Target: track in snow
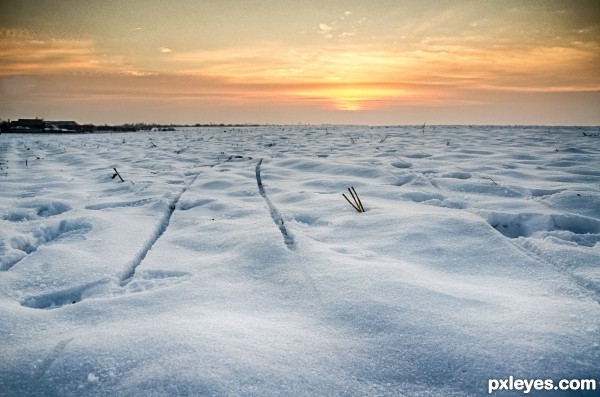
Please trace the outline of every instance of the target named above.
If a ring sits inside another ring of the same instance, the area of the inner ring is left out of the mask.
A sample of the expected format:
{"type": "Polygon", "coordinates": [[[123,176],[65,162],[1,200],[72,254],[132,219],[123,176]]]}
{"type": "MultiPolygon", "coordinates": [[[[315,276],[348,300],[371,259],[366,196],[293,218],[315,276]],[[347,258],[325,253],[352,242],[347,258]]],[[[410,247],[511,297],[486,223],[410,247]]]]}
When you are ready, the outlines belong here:
{"type": "Polygon", "coordinates": [[[184,187],[181,190],[169,203],[168,210],[163,217],[156,231],[150,239],[146,243],[142,249],[129,265],[127,267],[120,277],[120,286],[123,287],[127,285],[133,279],[136,270],[153,246],[166,231],[170,223],[171,218],[181,197],[185,192],[195,181],[198,177],[199,173],[196,173],[192,180],[184,187]]]}
{"type": "Polygon", "coordinates": [[[92,225],[84,219],[63,220],[53,225],[41,227],[30,236],[15,237],[10,242],[11,247],[22,252],[21,256],[10,258],[0,261],[0,271],[8,271],[29,255],[33,253],[41,246],[46,245],[59,240],[70,238],[84,238],[84,235],[92,229],[92,225]]]}
{"type": "Polygon", "coordinates": [[[278,227],[284,239],[284,243],[286,244],[287,248],[291,250],[295,247],[295,242],[292,236],[289,232],[285,226],[284,221],[281,215],[277,209],[274,205],[270,200],[266,192],[262,183],[262,179],[260,174],[261,166],[263,159],[261,158],[258,162],[256,168],[256,178],[259,192],[269,207],[271,216],[273,220],[278,227]]]}
{"type": "Polygon", "coordinates": [[[65,349],[67,346],[74,338],[67,338],[58,343],[46,358],[38,365],[37,370],[35,375],[35,379],[39,379],[43,377],[53,363],[57,360],[60,355],[65,349]]]}

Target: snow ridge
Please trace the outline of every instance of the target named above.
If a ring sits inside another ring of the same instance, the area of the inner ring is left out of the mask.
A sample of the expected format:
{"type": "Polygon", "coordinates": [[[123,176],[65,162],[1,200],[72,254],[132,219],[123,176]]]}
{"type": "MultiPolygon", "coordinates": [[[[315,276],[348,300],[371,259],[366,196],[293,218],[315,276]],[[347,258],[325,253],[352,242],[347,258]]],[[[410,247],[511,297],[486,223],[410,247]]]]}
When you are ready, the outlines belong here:
{"type": "Polygon", "coordinates": [[[284,239],[284,242],[287,248],[291,250],[295,247],[295,242],[292,235],[289,232],[285,226],[285,223],[282,216],[274,205],[269,198],[266,192],[262,183],[262,179],[260,174],[261,166],[263,159],[261,158],[258,162],[256,168],[256,178],[259,192],[269,207],[271,216],[273,220],[278,227],[284,239]]]}
{"type": "Polygon", "coordinates": [[[109,278],[101,280],[95,281],[79,286],[69,288],[62,290],[25,298],[21,303],[23,306],[35,309],[55,309],[64,306],[81,302],[88,291],[92,291],[96,288],[101,287],[111,282],[109,278]]]}

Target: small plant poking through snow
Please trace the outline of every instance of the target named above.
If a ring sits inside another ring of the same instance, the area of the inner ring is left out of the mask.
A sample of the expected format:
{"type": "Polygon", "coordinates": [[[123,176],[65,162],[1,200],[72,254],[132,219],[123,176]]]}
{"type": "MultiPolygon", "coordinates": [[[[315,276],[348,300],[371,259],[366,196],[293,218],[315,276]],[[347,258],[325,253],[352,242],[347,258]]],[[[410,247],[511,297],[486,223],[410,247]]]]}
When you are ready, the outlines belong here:
{"type": "Polygon", "coordinates": [[[365,212],[365,210],[359,197],[354,187],[350,187],[352,188],[348,188],[348,190],[354,202],[353,204],[344,193],[343,196],[348,202],[357,212],[361,213],[365,212]]]}

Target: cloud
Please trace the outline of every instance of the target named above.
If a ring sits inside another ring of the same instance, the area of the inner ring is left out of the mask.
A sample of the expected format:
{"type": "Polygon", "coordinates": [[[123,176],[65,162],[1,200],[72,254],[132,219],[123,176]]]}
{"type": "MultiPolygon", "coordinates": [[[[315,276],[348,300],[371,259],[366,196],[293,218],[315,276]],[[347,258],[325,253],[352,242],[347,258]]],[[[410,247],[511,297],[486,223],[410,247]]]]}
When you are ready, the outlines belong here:
{"type": "Polygon", "coordinates": [[[41,40],[36,38],[18,37],[9,37],[5,36],[0,38],[0,75],[15,74],[24,74],[71,70],[92,70],[97,69],[102,60],[94,54],[92,43],[87,40],[59,40],[53,39],[41,40]]]}
{"type": "Polygon", "coordinates": [[[319,29],[320,33],[325,34],[326,34],[332,31],[334,28],[324,23],[320,23],[319,25],[319,29]]]}
{"type": "Polygon", "coordinates": [[[131,75],[148,73],[132,67],[125,57],[120,55],[104,54],[97,49],[93,40],[83,39],[70,39],[47,37],[41,37],[24,30],[6,30],[0,30],[0,76],[21,75],[41,75],[73,73],[106,74],[117,74],[121,73],[131,75]]]}
{"type": "MultiPolygon", "coordinates": [[[[431,39],[426,42],[388,45],[380,43],[360,44],[348,41],[329,44],[300,46],[290,49],[288,44],[277,42],[261,43],[251,46],[196,51],[173,54],[168,57],[169,66],[173,72],[199,76],[210,76],[221,81],[237,84],[252,82],[277,85],[288,84],[312,84],[316,82],[352,84],[364,84],[396,82],[457,87],[463,90],[473,89],[551,92],[600,90],[600,79],[595,72],[600,56],[599,44],[581,45],[577,47],[564,47],[540,45],[532,47],[496,46],[492,47],[455,42],[445,39],[431,39]]],[[[347,32],[339,36],[351,37],[352,33],[347,32]]]]}
{"type": "Polygon", "coordinates": [[[333,27],[328,25],[324,23],[320,23],[319,26],[319,33],[323,35],[324,35],[325,38],[330,39],[333,37],[332,33],[331,33],[334,29],[333,27]]]}
{"type": "MultiPolygon", "coordinates": [[[[596,72],[600,57],[600,43],[588,42],[570,46],[553,43],[531,43],[490,42],[483,36],[431,36],[418,41],[396,43],[383,41],[358,43],[359,39],[327,41],[302,45],[292,45],[288,42],[271,41],[237,46],[184,51],[173,51],[165,46],[157,49],[168,56],[153,57],[155,64],[140,68],[144,59],[137,60],[120,55],[102,54],[92,40],[53,39],[34,35],[26,31],[0,30],[0,77],[35,77],[36,81],[46,76],[51,83],[54,76],[63,75],[66,82],[74,81],[71,75],[88,76],[89,91],[73,84],[73,96],[100,98],[112,95],[134,96],[140,100],[151,98],[154,93],[164,93],[172,102],[182,98],[203,100],[213,98],[228,104],[236,100],[272,100],[277,103],[296,100],[325,107],[335,102],[338,108],[365,108],[402,103],[456,102],[470,98],[474,92],[578,92],[600,90],[600,79],[596,72]]],[[[351,37],[354,32],[344,32],[338,24],[318,24],[319,32],[327,37],[335,33],[337,38],[351,37]]]]}
{"type": "MultiPolygon", "coordinates": [[[[92,40],[57,39],[37,36],[26,30],[0,30],[0,76],[46,75],[55,74],[125,75],[134,77],[153,76],[157,74],[203,76],[224,85],[231,84],[243,85],[252,82],[275,85],[326,82],[353,84],[388,82],[402,82],[420,84],[434,84],[472,89],[523,91],[591,91],[600,89],[600,78],[595,71],[600,61],[600,42],[588,42],[570,46],[553,43],[526,44],[496,43],[492,45],[480,36],[442,37],[428,37],[418,42],[388,43],[361,43],[350,40],[290,47],[290,43],[271,41],[236,47],[228,47],[182,52],[160,46],[159,51],[169,55],[146,67],[134,58],[100,52],[92,40]]],[[[318,28],[325,35],[332,35],[336,30],[334,26],[323,23],[318,28]]],[[[354,32],[342,32],[335,37],[344,38],[353,37],[354,32]]]]}

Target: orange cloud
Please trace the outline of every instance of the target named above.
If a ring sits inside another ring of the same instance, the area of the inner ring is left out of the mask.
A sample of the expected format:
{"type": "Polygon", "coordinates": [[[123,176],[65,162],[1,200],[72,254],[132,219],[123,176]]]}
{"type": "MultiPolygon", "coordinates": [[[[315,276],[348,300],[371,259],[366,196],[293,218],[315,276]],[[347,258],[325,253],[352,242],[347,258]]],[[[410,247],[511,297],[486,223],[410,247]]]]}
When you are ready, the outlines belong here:
{"type": "Polygon", "coordinates": [[[41,75],[79,73],[120,73],[133,75],[145,73],[140,70],[136,70],[125,62],[125,57],[112,54],[102,54],[96,49],[93,40],[54,38],[40,38],[27,31],[5,29],[0,31],[0,76],[21,75],[41,75]]]}
{"type": "Polygon", "coordinates": [[[599,65],[600,48],[594,43],[569,47],[541,46],[517,48],[480,43],[470,46],[441,41],[403,47],[366,45],[358,46],[318,46],[290,48],[278,43],[265,43],[256,46],[198,51],[176,54],[169,58],[173,72],[207,77],[229,84],[241,86],[258,83],[279,86],[281,94],[303,100],[314,100],[330,108],[356,110],[387,106],[394,103],[411,101],[416,103],[465,100],[464,95],[465,90],[498,90],[544,92],[591,91],[600,89],[600,79],[595,71],[599,65]]]}

